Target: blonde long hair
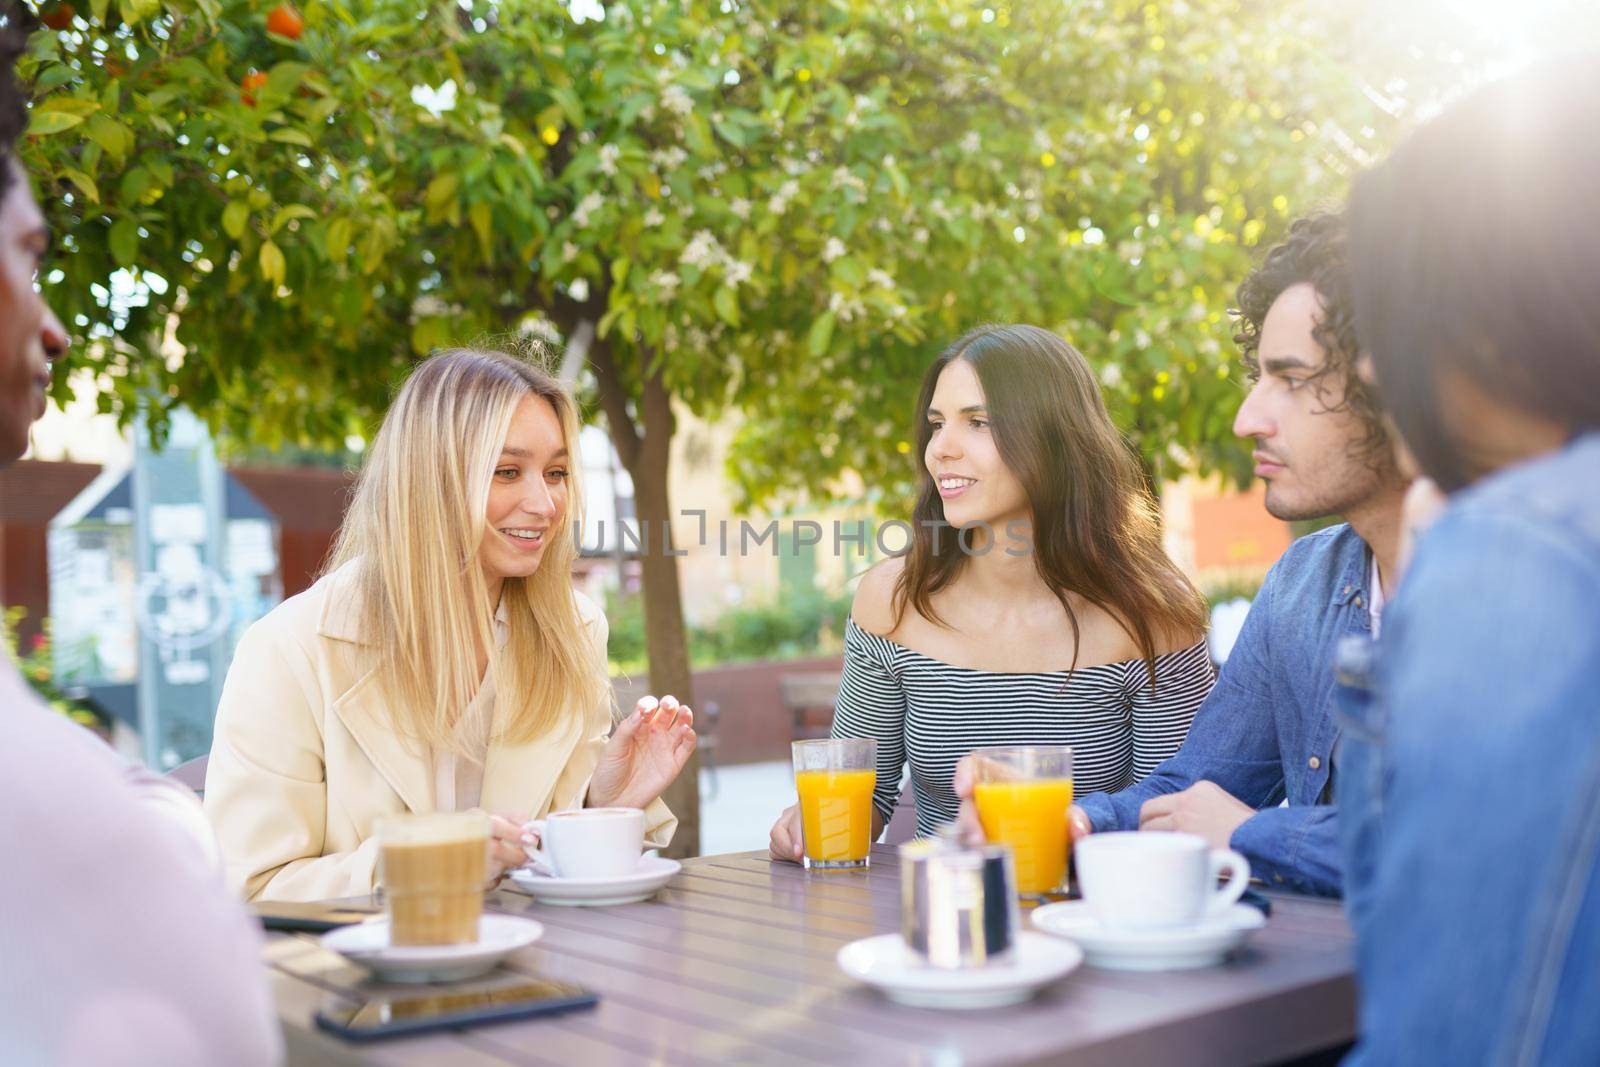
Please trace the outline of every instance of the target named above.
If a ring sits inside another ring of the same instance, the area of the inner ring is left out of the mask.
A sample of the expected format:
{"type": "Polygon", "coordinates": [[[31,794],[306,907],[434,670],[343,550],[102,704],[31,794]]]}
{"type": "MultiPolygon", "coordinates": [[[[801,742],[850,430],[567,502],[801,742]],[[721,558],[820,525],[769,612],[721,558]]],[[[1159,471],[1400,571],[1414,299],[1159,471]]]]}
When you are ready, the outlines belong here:
{"type": "Polygon", "coordinates": [[[603,656],[588,634],[574,598],[569,571],[577,552],[581,505],[579,479],[569,479],[567,512],[550,533],[539,568],[531,577],[504,579],[500,600],[507,613],[508,641],[498,651],[480,550],[488,525],[486,514],[490,484],[516,407],[527,396],[543,397],[556,412],[576,472],[578,424],[574,402],[554,377],[532,362],[497,351],[454,349],[437,352],[419,365],[399,391],[370,450],[327,568],[332,570],[355,560],[362,631],[376,636],[378,678],[395,727],[406,739],[463,755],[453,727],[479,687],[478,649],[492,650],[501,730],[496,739],[520,744],[552,733],[606,700],[609,690],[603,656]]]}

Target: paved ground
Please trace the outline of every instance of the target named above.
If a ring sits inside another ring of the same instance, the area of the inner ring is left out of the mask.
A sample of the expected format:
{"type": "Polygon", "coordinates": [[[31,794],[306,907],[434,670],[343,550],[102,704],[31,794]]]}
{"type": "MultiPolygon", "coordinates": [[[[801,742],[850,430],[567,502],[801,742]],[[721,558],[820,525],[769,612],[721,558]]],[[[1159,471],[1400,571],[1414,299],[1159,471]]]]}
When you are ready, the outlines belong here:
{"type": "Polygon", "coordinates": [[[721,767],[714,774],[701,770],[701,854],[716,855],[767,847],[770,827],[781,811],[796,800],[790,762],[784,761],[721,767]]]}

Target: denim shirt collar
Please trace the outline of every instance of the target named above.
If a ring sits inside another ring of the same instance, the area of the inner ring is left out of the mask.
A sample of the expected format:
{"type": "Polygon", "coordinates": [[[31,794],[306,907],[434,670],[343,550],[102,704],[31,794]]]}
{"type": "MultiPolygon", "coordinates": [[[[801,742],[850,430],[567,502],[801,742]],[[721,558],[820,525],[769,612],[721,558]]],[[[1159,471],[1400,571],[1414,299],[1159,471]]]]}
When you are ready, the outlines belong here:
{"type": "Polygon", "coordinates": [[[1352,604],[1364,609],[1370,604],[1367,588],[1371,567],[1371,549],[1363,543],[1360,551],[1351,554],[1344,566],[1343,572],[1335,585],[1331,605],[1340,608],[1352,604]]]}

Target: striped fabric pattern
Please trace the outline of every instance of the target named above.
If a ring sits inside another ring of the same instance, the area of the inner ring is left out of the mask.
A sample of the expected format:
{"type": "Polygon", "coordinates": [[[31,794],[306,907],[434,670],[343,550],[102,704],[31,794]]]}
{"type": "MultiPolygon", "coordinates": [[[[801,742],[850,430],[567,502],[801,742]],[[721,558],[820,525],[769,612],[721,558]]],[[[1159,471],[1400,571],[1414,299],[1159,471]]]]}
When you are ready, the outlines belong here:
{"type": "Polygon", "coordinates": [[[908,763],[916,807],[918,836],[926,836],[957,815],[959,803],[952,787],[956,762],[975,748],[1002,745],[1072,745],[1076,795],[1121,789],[1142,778],[1181,747],[1195,713],[1210,690],[1215,676],[1204,641],[1156,659],[1156,688],[1152,693],[1143,659],[1084,667],[1072,672],[1007,673],[955,667],[862,630],[851,619],[846,626],[844,667],[831,733],[836,738],[875,738],[878,742],[877,786],[873,802],[887,823],[899,799],[902,770],[908,763]]]}

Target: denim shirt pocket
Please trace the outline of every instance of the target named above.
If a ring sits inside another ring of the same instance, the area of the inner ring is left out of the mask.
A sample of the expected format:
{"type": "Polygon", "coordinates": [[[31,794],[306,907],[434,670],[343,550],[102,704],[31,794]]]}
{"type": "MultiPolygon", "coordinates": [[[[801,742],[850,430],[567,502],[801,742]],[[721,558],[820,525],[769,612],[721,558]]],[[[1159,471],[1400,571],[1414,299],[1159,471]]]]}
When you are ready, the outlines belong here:
{"type": "Polygon", "coordinates": [[[1339,731],[1335,760],[1335,800],[1338,806],[1343,859],[1343,878],[1347,912],[1358,933],[1375,872],[1382,825],[1386,763],[1387,712],[1375,691],[1376,641],[1362,634],[1343,637],[1335,649],[1334,717],[1339,731]]]}

